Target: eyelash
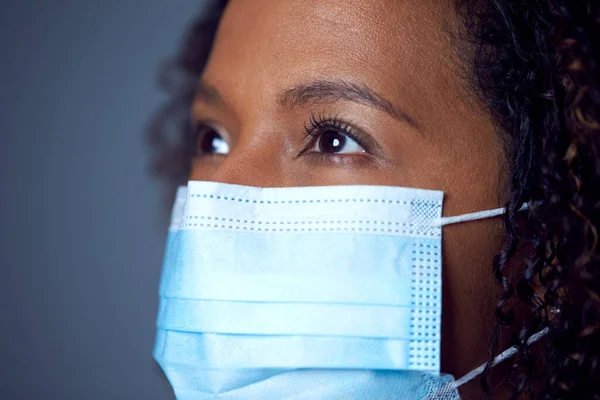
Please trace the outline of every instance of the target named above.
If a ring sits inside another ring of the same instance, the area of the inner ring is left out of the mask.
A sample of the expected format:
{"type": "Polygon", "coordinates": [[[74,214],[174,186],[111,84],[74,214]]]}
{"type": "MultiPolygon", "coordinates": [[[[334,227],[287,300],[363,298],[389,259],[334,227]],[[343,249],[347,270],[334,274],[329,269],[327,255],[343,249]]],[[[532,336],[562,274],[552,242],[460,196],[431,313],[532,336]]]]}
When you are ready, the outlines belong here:
{"type": "Polygon", "coordinates": [[[359,145],[364,148],[366,152],[369,152],[369,148],[364,142],[363,135],[350,125],[351,124],[341,120],[337,116],[333,115],[328,116],[321,114],[316,115],[312,113],[308,122],[304,124],[305,134],[306,132],[305,138],[311,138],[311,144],[314,144],[314,141],[318,140],[320,135],[331,130],[337,131],[347,136],[359,145]]]}

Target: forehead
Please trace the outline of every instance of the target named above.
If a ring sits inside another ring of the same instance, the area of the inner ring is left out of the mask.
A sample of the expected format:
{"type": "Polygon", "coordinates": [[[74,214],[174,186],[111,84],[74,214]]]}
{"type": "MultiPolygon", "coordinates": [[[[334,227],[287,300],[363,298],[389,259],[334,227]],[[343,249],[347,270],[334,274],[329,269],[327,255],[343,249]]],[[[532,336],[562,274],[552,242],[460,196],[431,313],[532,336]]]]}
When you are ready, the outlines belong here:
{"type": "MultiPolygon", "coordinates": [[[[231,0],[222,19],[210,60],[203,78],[226,91],[230,89],[267,96],[271,90],[284,89],[302,81],[333,78],[364,83],[394,100],[405,103],[407,97],[411,97],[412,107],[429,107],[447,92],[455,92],[458,79],[453,70],[455,64],[452,37],[456,24],[456,16],[449,0],[231,0]]],[[[229,93],[234,97],[240,93],[229,93]]]]}

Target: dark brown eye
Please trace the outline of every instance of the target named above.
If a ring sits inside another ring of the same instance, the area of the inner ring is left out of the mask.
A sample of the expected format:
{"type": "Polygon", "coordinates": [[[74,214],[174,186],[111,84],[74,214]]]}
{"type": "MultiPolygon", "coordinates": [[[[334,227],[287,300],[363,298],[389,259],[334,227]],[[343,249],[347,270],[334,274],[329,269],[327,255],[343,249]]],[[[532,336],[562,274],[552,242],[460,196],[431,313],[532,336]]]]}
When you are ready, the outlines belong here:
{"type": "Polygon", "coordinates": [[[318,151],[325,153],[359,153],[364,152],[364,149],[352,139],[343,133],[335,130],[327,130],[320,134],[318,141],[318,151]]]}
{"type": "Polygon", "coordinates": [[[229,145],[220,133],[218,133],[217,129],[209,125],[202,125],[197,128],[196,139],[196,148],[198,155],[222,154],[225,155],[229,153],[229,145]]]}

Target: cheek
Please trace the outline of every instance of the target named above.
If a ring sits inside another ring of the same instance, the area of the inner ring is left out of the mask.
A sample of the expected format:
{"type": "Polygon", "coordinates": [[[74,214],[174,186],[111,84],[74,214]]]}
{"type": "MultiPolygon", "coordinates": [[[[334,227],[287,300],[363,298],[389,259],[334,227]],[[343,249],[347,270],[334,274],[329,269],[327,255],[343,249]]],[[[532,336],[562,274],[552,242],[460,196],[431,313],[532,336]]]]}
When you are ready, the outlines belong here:
{"type": "Polygon", "coordinates": [[[204,181],[210,180],[217,170],[225,158],[221,156],[204,156],[202,157],[194,158],[192,161],[192,165],[189,180],[204,181]]]}
{"type": "Polygon", "coordinates": [[[492,266],[493,258],[501,248],[503,239],[502,218],[496,218],[443,227],[443,285],[442,342],[442,369],[458,377],[483,363],[486,358],[486,350],[494,319],[495,306],[500,289],[493,279],[492,266]]]}

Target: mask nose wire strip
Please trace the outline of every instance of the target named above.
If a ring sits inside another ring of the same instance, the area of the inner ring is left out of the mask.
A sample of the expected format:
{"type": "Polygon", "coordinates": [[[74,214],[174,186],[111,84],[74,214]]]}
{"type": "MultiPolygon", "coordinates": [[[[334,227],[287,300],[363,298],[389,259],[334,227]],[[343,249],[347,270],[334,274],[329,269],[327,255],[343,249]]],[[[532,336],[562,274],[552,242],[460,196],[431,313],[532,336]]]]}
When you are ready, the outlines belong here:
{"type": "MultiPolygon", "coordinates": [[[[454,382],[454,387],[457,388],[470,381],[482,373],[487,363],[484,363],[479,367],[473,370],[454,382]]],[[[494,366],[513,356],[517,352],[517,348],[512,347],[499,354],[494,360],[491,366],[494,366]]],[[[546,328],[541,331],[531,336],[527,342],[529,345],[537,341],[548,333],[548,328],[546,328]]]]}
{"type": "MultiPolygon", "coordinates": [[[[434,226],[443,226],[462,222],[471,221],[489,218],[499,216],[505,214],[505,207],[500,208],[472,213],[449,217],[443,217],[436,219],[433,223],[434,226]]],[[[526,210],[529,208],[526,202],[518,211],[526,210]]]]}

